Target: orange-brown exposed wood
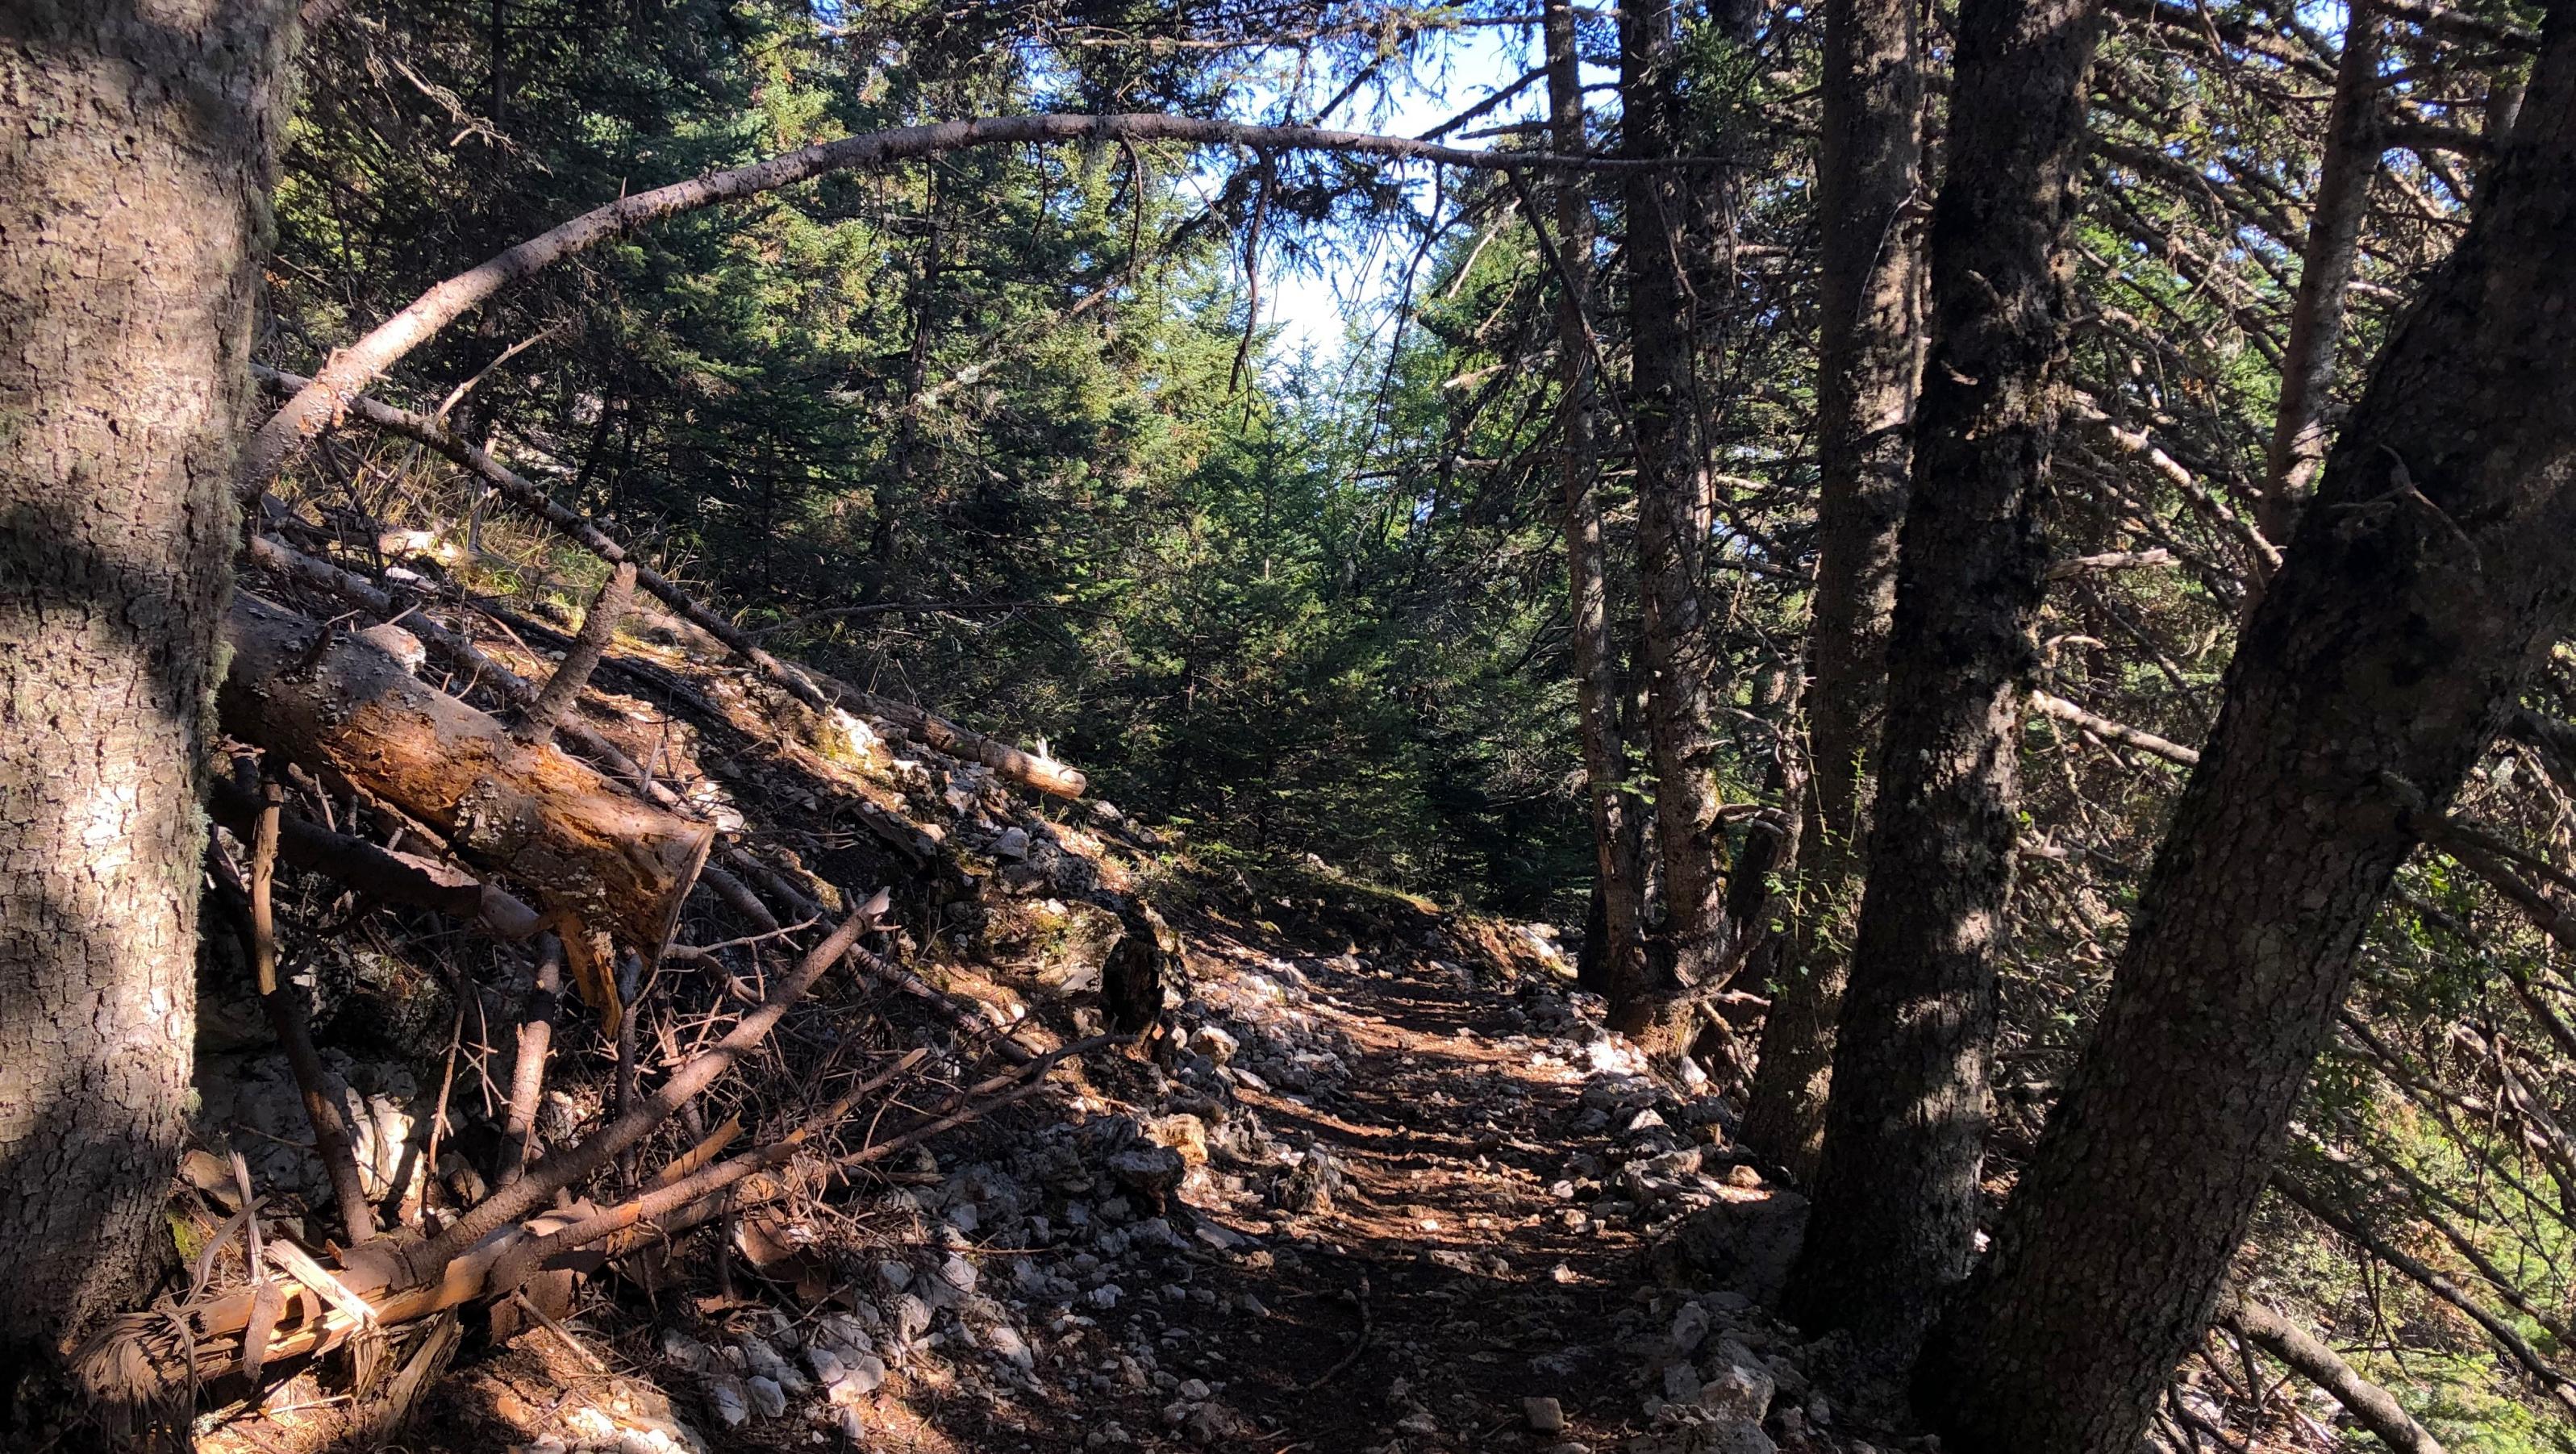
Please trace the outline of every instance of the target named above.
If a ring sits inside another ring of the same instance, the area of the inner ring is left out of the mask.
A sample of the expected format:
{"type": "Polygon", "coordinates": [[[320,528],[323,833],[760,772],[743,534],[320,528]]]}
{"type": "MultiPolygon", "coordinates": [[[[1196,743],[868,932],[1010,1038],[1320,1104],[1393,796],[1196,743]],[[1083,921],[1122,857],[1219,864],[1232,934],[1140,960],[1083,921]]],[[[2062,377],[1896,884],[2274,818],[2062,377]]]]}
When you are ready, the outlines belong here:
{"type": "Polygon", "coordinates": [[[412,678],[397,659],[365,641],[344,635],[245,592],[236,594],[225,629],[232,656],[219,703],[225,729],[310,769],[335,788],[373,795],[437,830],[469,859],[534,889],[552,913],[570,914],[648,957],[658,956],[714,840],[713,828],[671,815],[620,792],[609,779],[551,746],[520,743],[501,721],[412,678]]]}

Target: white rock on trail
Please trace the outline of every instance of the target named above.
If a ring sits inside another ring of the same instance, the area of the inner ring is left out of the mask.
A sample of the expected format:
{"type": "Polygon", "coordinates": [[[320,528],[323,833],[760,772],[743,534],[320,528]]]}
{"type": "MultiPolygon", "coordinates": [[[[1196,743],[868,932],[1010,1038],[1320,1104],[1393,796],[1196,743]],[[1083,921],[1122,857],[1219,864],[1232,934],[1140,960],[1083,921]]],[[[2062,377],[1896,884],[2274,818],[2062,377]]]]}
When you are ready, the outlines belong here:
{"type": "Polygon", "coordinates": [[[859,1355],[843,1367],[841,1377],[830,1384],[828,1392],[832,1404],[845,1406],[852,1405],[882,1387],[887,1375],[886,1365],[874,1355],[859,1355]]]}
{"type": "Polygon", "coordinates": [[[1752,1352],[1733,1339],[1720,1343],[1696,1398],[1701,1407],[1715,1414],[1759,1422],[1766,1414],[1777,1388],[1775,1378],[1752,1352]]]}

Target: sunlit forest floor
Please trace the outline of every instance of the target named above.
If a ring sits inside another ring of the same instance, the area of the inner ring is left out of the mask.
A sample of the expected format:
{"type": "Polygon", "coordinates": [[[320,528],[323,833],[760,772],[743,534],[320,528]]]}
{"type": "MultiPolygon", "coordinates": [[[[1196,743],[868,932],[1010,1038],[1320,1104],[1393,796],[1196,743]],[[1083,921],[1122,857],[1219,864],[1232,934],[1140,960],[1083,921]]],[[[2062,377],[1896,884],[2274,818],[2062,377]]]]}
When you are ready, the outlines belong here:
{"type": "MultiPolygon", "coordinates": [[[[1776,1330],[1723,1294],[1701,1346],[1656,1357],[1685,1301],[1654,1274],[1698,1275],[1675,1228],[1695,1210],[1721,1205],[1755,1214],[1716,1239],[1751,1254],[1742,1279],[1777,1279],[1789,1247],[1759,1213],[1774,1196],[1728,1149],[1721,1101],[1677,1099],[1574,998],[1552,948],[1526,930],[1401,910],[1370,945],[1318,943],[1210,904],[1189,922],[1176,1075],[1139,1058],[1097,1068],[1078,1102],[943,1146],[854,1229],[863,1244],[819,1249],[791,1225],[770,1245],[739,1239],[731,1267],[705,1285],[599,1282],[555,1328],[533,1326],[462,1361],[425,1404],[404,1446],[418,1450],[850,1447],[935,1450],[1235,1447],[1283,1449],[1608,1447],[1649,1425],[1644,1399],[1671,1391],[1659,1363],[1710,1352],[1728,1327],[1746,1351],[1775,1351],[1776,1330]],[[1083,1161],[1050,1149],[1098,1144],[1105,1125],[1177,1153],[1177,1184],[1093,1187],[1083,1161]],[[837,1397],[817,1373],[838,1361],[826,1336],[855,1317],[888,1367],[877,1388],[837,1397]],[[955,1256],[1001,1316],[965,1338],[983,1308],[937,1308],[928,1328],[906,1336],[904,1299],[942,1282],[955,1256]],[[776,1360],[785,1411],[727,1423],[728,1391],[776,1360]],[[1212,1065],[1221,1096],[1192,1085],[1212,1065]]],[[[330,1403],[301,1409],[292,1398],[214,1433],[206,1448],[277,1449],[331,1437],[330,1403]]],[[[1833,1417],[1826,1400],[1790,1396],[1783,1407],[1833,1417]]]]}
{"type": "MultiPolygon", "coordinates": [[[[1916,1445],[1896,1396],[1765,1312],[1787,1274],[1804,1208],[1734,1142],[1742,1066],[1650,1065],[1580,992],[1558,929],[1439,907],[1304,857],[1260,857],[1137,824],[1101,800],[1041,799],[915,740],[787,701],[678,620],[639,609],[582,701],[588,724],[731,840],[719,858],[741,881],[690,899],[673,952],[632,1000],[643,1073],[659,1079],[786,972],[780,948],[885,883],[894,889],[873,971],[831,974],[708,1099],[581,1190],[608,1206],[735,1135],[764,1146],[800,1124],[822,1131],[773,1192],[731,1203],[722,1219],[439,1318],[365,1330],[318,1356],[191,1386],[197,1447],[218,1454],[405,1451],[1182,1450],[1860,1451],[1916,1445]],[[897,1157],[833,1162],[956,1104],[1005,1059],[1096,1044],[1124,955],[1154,923],[1161,1025],[1139,1045],[1094,1048],[897,1157]],[[831,1089],[882,1069],[891,1087],[837,1122],[810,1120],[831,1089]],[[805,921],[763,931],[744,918],[745,882],[805,921]]],[[[359,1131],[358,1159],[389,1220],[436,1228],[484,1194],[510,1024],[531,980],[525,951],[471,939],[430,913],[375,911],[322,874],[285,874],[278,893],[291,973],[309,983],[324,1062],[359,1131]]],[[[197,1267],[184,1314],[243,1284],[224,1157],[243,1152],[268,1235],[328,1250],[328,1193],[283,1056],[244,997],[247,968],[215,933],[202,962],[198,1146],[170,1205],[174,1239],[197,1267]]],[[[575,1147],[613,1113],[618,1045],[567,997],[536,1132],[549,1149],[575,1147]]],[[[492,660],[540,673],[570,614],[538,591],[438,608],[492,660]]],[[[332,612],[311,570],[244,583],[317,619],[332,612]]],[[[421,679],[463,694],[477,683],[432,666],[421,679]]],[[[2232,1411],[2184,1384],[2213,1426],[2232,1411]]]]}

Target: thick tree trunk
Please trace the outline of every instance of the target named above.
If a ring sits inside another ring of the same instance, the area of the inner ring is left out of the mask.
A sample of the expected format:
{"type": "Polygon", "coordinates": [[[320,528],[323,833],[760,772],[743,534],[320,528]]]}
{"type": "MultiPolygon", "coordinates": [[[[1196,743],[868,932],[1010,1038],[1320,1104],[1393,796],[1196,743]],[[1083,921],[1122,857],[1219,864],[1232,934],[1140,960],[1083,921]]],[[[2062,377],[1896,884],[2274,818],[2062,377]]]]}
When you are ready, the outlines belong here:
{"type": "Polygon", "coordinates": [[[1790,1287],[1790,1317],[1808,1329],[1851,1327],[1873,1351],[1903,1357],[1928,1326],[1941,1292],[1966,1274],[1973,1249],[1994,995],[1991,954],[2009,892],[2018,807],[2016,759],[2021,696],[2034,659],[2029,637],[2048,561],[2038,524],[2059,402],[2054,376],[2064,351],[2065,283],[2061,252],[2072,204],[2099,20],[2089,0],[1966,0],[1960,14],[1952,160],[1930,224],[1934,337],[1917,413],[1912,497],[1902,529],[1898,589],[1889,647],[1888,707],[1864,895],[1838,1040],[1811,1226],[1790,1287]]]}
{"type": "Polygon", "coordinates": [[[2576,356],[2566,348],[2566,319],[2576,315],[2576,9],[2551,10],[2528,106],[2464,240],[2396,331],[2328,461],[2321,490],[2229,669],[2223,709],[2143,891],[2104,1014],[1997,1233],[1992,1255],[1925,1361],[1923,1393],[1962,1448],[2025,1452],[2128,1447],[2177,1360],[2200,1336],[2348,982],[2355,947],[2395,870],[2507,719],[2536,662],[2576,608],[2576,356]]]}
{"type": "MultiPolygon", "coordinates": [[[[1557,322],[1558,425],[1574,672],[1587,787],[1596,851],[1598,922],[1583,950],[1604,985],[1635,984],[1642,978],[1642,885],[1626,824],[1631,804],[1620,792],[1626,756],[1617,718],[1615,662],[1609,626],[1606,557],[1599,501],[1593,346],[1589,314],[1594,234],[1591,206],[1579,174],[1559,176],[1554,194],[1561,272],[1557,322]]],[[[1546,0],[1544,15],[1552,146],[1560,152],[1585,150],[1587,142],[1572,0],[1546,0]]]]}
{"type": "Polygon", "coordinates": [[[231,546],[230,484],[246,407],[246,360],[294,6],[284,0],[179,0],[147,7],[59,0],[0,8],[0,341],[0,799],[0,1287],[0,1352],[60,1341],[134,1290],[154,1258],[151,1231],[178,1154],[191,1064],[206,707],[231,546]]]}
{"type": "MultiPolygon", "coordinates": [[[[1723,906],[1710,693],[1711,670],[1701,580],[1712,523],[1711,479],[1700,456],[1683,247],[1689,208],[1678,174],[1639,170],[1624,177],[1632,373],[1629,407],[1636,451],[1643,614],[1641,649],[1647,673],[1647,738],[1655,779],[1654,838],[1664,877],[1654,993],[1618,997],[1609,1012],[1613,1028],[1640,1031],[1655,1019],[1661,996],[1702,979],[1722,946],[1723,906]]],[[[1680,38],[1671,0],[1643,0],[1620,11],[1624,151],[1631,161],[1674,156],[1678,147],[1680,38]]]]}
{"type": "MultiPolygon", "coordinates": [[[[2327,455],[2328,435],[2324,417],[2369,195],[2382,155],[2374,121],[2384,26],[2366,0],[2355,0],[2349,14],[2284,353],[2280,396],[2266,458],[2266,475],[2256,520],[2266,539],[2284,546],[2294,533],[2298,514],[2327,455]]],[[[2249,595],[2248,612],[2258,600],[2265,564],[2257,557],[2257,589],[2249,595]]]]}
{"type": "Polygon", "coordinates": [[[1895,592],[1897,545],[1911,463],[1910,425],[1922,354],[1921,132],[1924,88],[1919,8],[1908,0],[1833,0],[1826,8],[1819,170],[1821,336],[1817,427],[1821,484],[1807,710],[1809,767],[1793,934],[1787,964],[1774,985],[1742,1137],[1748,1146],[1804,1181],[1811,1180],[1821,1139],[1836,1023],[1846,975],[1866,797],[1884,697],[1885,651],[1895,592]]]}
{"type": "Polygon", "coordinates": [[[247,594],[236,594],[226,631],[233,653],[220,703],[226,728],[313,771],[326,782],[368,792],[447,836],[460,854],[538,889],[548,910],[573,913],[588,929],[609,933],[648,959],[660,953],[714,838],[713,829],[645,804],[549,744],[525,744],[501,721],[413,679],[399,661],[364,639],[328,636],[320,625],[247,594]]]}

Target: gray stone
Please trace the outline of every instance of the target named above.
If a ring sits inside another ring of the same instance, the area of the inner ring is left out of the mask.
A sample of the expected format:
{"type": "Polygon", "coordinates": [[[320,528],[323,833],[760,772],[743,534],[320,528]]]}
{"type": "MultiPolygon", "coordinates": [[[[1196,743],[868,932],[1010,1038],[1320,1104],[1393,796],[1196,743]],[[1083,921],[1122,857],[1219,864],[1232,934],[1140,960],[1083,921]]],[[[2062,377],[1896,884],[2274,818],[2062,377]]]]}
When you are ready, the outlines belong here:
{"type": "Polygon", "coordinates": [[[1552,1397],[1533,1397],[1523,1399],[1523,1412],[1526,1425],[1531,1431],[1539,1433],[1559,1433],[1565,1428],[1565,1420],[1560,1401],[1552,1397]]]}
{"type": "Polygon", "coordinates": [[[1649,1267],[1659,1279],[1671,1285],[1736,1289],[1755,1303],[1770,1307],[1777,1303],[1802,1243],[1807,1207],[1805,1199],[1789,1192],[1775,1192],[1757,1200],[1720,1202],[1686,1217],[1649,1250],[1649,1267]]]}
{"type": "Polygon", "coordinates": [[[1711,1327],[1711,1319],[1708,1310],[1696,1301],[1683,1306],[1676,1315],[1670,1331],[1669,1346],[1674,1354],[1684,1356],[1694,1353],[1705,1339],[1711,1327]]]}
{"type": "Polygon", "coordinates": [[[1760,1358],[1737,1341],[1730,1339],[1721,1342],[1710,1360],[1705,1380],[1696,1398],[1700,1407],[1713,1414],[1758,1422],[1765,1417],[1778,1387],[1775,1378],[1760,1358]]]}
{"type": "Polygon", "coordinates": [[[1662,1383],[1665,1398],[1674,1403],[1689,1403],[1696,1399],[1701,1391],[1702,1382],[1696,1369],[1688,1362],[1675,1362],[1663,1368],[1662,1383]]]}
{"type": "Polygon", "coordinates": [[[843,1367],[841,1378],[829,1386],[829,1397],[835,1405],[848,1406],[874,1392],[883,1385],[887,1374],[885,1362],[873,1355],[863,1354],[854,1358],[843,1367]]]}
{"type": "Polygon", "coordinates": [[[1691,1446],[1702,1454],[1777,1454],[1777,1446],[1758,1424],[1748,1419],[1720,1419],[1697,1430],[1691,1446]]]}
{"type": "Polygon", "coordinates": [[[1214,1025],[1202,1025],[1192,1032],[1187,1042],[1187,1049],[1196,1054],[1203,1055],[1219,1066],[1228,1065],[1241,1048],[1234,1036],[1214,1025]]]}

